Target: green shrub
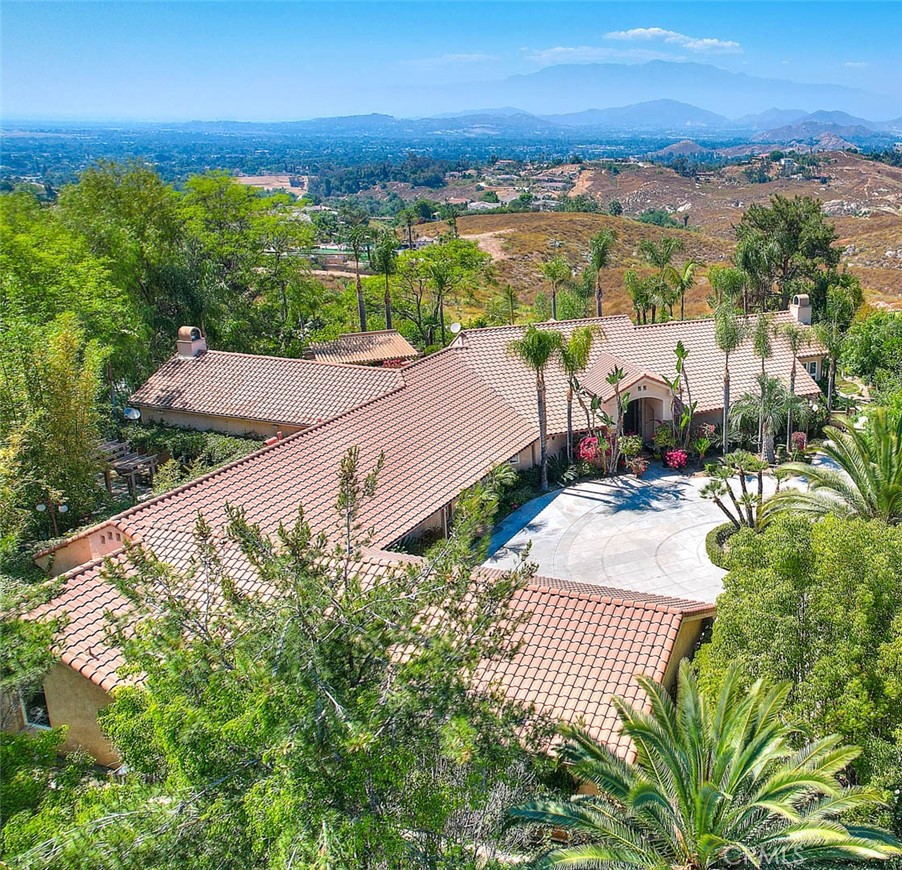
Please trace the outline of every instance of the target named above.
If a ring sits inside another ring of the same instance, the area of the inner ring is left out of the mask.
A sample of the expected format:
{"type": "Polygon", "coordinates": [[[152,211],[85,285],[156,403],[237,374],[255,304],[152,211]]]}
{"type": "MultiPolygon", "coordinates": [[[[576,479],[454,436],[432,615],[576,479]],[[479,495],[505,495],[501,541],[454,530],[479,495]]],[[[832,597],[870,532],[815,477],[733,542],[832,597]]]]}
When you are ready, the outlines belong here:
{"type": "Polygon", "coordinates": [[[261,447],[261,443],[258,439],[224,435],[220,433],[189,430],[157,424],[130,424],[122,428],[122,437],[135,450],[151,453],[166,453],[186,471],[193,465],[209,470],[240,458],[261,447]]]}
{"type": "Polygon", "coordinates": [[[727,541],[733,534],[736,530],[734,525],[730,522],[726,522],[715,527],[706,535],[705,544],[708,557],[711,562],[718,567],[726,569],[728,568],[724,547],[727,541]]]}
{"type": "Polygon", "coordinates": [[[637,435],[622,435],[619,440],[619,445],[621,454],[625,459],[629,459],[638,455],[643,450],[643,442],[641,436],[637,435]]]}
{"type": "Polygon", "coordinates": [[[675,445],[675,438],[672,426],[668,423],[662,423],[657,426],[654,435],[653,443],[658,449],[668,448],[673,448],[675,445]]]}

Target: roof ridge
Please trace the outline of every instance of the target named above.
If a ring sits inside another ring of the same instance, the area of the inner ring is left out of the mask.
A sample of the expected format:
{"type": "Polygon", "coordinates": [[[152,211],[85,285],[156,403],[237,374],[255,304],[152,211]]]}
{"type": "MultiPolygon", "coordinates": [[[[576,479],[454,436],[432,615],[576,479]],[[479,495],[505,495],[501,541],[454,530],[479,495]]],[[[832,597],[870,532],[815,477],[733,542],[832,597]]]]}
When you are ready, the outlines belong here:
{"type": "MultiPolygon", "coordinates": [[[[246,353],[212,349],[196,357],[187,358],[181,357],[176,354],[169,358],[166,362],[178,359],[199,359],[210,355],[239,357],[251,359],[261,359],[291,363],[298,363],[311,366],[348,369],[360,372],[364,371],[368,372],[389,373],[395,375],[399,372],[399,369],[322,360],[310,359],[298,357],[288,357],[260,354],[250,354],[246,353]]],[[[371,377],[371,374],[364,377],[371,377]]]]}
{"type": "Polygon", "coordinates": [[[520,324],[504,324],[464,329],[460,334],[466,333],[470,335],[495,331],[518,329],[525,329],[531,326],[550,326],[555,325],[560,326],[574,324],[590,324],[605,321],[630,320],[628,315],[623,314],[619,315],[610,315],[599,317],[574,318],[565,320],[549,320],[520,324]]]}
{"type": "Polygon", "coordinates": [[[364,336],[369,335],[392,334],[401,335],[400,331],[395,329],[383,329],[381,330],[372,330],[344,333],[341,334],[336,338],[320,342],[310,342],[313,346],[330,343],[341,340],[343,338],[364,336]]]}
{"type": "Polygon", "coordinates": [[[713,614],[717,605],[690,599],[683,599],[672,596],[657,596],[653,594],[600,585],[597,593],[581,587],[593,585],[588,583],[580,584],[580,588],[568,588],[567,581],[536,576],[528,583],[528,588],[562,596],[597,601],[601,603],[635,608],[676,615],[686,615],[710,610],[713,614]],[[668,603],[663,600],[652,600],[656,598],[665,599],[668,603]]]}
{"type": "MultiPolygon", "coordinates": [[[[598,601],[602,603],[616,604],[667,613],[685,615],[707,612],[715,613],[716,607],[715,603],[683,598],[667,595],[660,595],[598,584],[597,591],[592,590],[593,583],[572,581],[535,574],[527,583],[527,588],[563,596],[598,601]]],[[[494,574],[510,573],[503,569],[482,565],[476,569],[494,574]]]]}

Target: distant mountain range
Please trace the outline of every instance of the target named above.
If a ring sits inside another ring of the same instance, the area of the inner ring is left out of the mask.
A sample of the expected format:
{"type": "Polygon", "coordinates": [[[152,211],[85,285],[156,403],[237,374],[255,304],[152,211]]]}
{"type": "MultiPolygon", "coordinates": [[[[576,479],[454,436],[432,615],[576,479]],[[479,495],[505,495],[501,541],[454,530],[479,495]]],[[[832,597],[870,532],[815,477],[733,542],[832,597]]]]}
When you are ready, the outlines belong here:
{"type": "MultiPolygon", "coordinates": [[[[826,107],[862,116],[884,118],[898,115],[901,107],[896,99],[852,87],[823,83],[804,83],[732,72],[710,64],[656,60],[638,64],[598,63],[553,65],[531,73],[493,81],[462,83],[440,88],[412,85],[410,101],[422,101],[432,112],[449,105],[475,105],[516,106],[528,113],[540,116],[580,113],[587,107],[606,108],[666,99],[704,107],[709,111],[730,117],[765,113],[775,106],[797,107],[803,113],[826,107]]],[[[796,119],[784,117],[773,119],[770,126],[786,125],[796,119]]]]}
{"type": "Polygon", "coordinates": [[[311,136],[363,136],[397,139],[410,137],[457,136],[539,137],[569,139],[591,135],[616,134],[697,135],[713,137],[754,137],[755,141],[784,142],[815,138],[827,133],[846,139],[891,139],[896,134],[902,134],[902,119],[884,122],[872,121],[840,111],[819,111],[808,113],[795,109],[772,108],[762,112],[733,119],[697,106],[670,99],[659,99],[614,108],[598,109],[594,108],[572,113],[537,116],[513,107],[465,110],[447,115],[410,119],[378,113],[287,122],[197,122],[174,126],[179,129],[212,132],[304,134],[311,136]]]}

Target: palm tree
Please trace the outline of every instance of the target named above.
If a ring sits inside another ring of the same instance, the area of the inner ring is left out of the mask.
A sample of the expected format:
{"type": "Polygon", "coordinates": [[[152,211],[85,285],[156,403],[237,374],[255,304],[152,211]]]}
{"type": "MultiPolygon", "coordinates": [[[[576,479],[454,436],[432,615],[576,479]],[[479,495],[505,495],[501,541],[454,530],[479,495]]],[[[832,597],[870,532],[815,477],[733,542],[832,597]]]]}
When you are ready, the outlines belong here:
{"type": "MultiPolygon", "coordinates": [[[[802,348],[810,343],[810,332],[796,323],[786,323],[778,329],[789,345],[793,356],[790,377],[789,393],[791,397],[795,397],[795,387],[797,368],[797,358],[802,348]]],[[[791,437],[793,418],[793,403],[791,400],[787,405],[786,440],[786,448],[789,452],[791,445],[791,437]]]]}
{"type": "Polygon", "coordinates": [[[638,251],[648,264],[659,270],[659,274],[664,275],[671,264],[674,255],[683,251],[685,247],[683,240],[672,236],[662,236],[657,243],[650,239],[643,239],[639,241],[638,251]]]}
{"type": "Polygon", "coordinates": [[[501,293],[501,298],[507,313],[509,325],[514,325],[516,317],[516,311],[519,306],[519,298],[517,293],[511,284],[507,284],[501,293]]]}
{"type": "Polygon", "coordinates": [[[345,242],[353,257],[355,265],[355,280],[360,328],[363,333],[367,331],[366,311],[360,272],[360,261],[362,254],[372,242],[372,233],[369,227],[364,223],[359,223],[348,227],[345,233],[345,242]]]}
{"type": "Polygon", "coordinates": [[[394,231],[385,229],[378,237],[372,251],[372,266],[377,273],[383,275],[385,282],[384,297],[386,328],[392,330],[392,304],[390,284],[390,277],[397,272],[397,249],[398,241],[394,231]]]}
{"type": "Polygon", "coordinates": [[[559,288],[567,282],[572,276],[571,267],[565,258],[559,255],[553,257],[541,264],[541,271],[545,278],[551,283],[552,293],[551,299],[552,303],[552,319],[557,321],[557,295],[559,288]]]}
{"type": "Polygon", "coordinates": [[[761,409],[759,417],[758,436],[759,450],[763,445],[764,439],[765,396],[763,391],[765,383],[766,374],[765,363],[773,355],[772,339],[774,331],[772,317],[761,312],[757,317],[752,334],[753,354],[760,359],[761,363],[759,378],[759,385],[762,389],[761,398],[761,409]]]}
{"type": "Polygon", "coordinates": [[[769,466],[754,455],[745,450],[738,450],[723,456],[719,462],[706,466],[706,471],[711,478],[701,491],[702,497],[712,500],[730,520],[736,530],[746,527],[754,529],[763,528],[762,509],[764,498],[763,472],[769,466]],[[749,476],[757,477],[757,494],[750,492],[747,480],[749,476]],[[732,481],[734,477],[738,479],[741,491],[738,499],[732,487],[732,481]],[[724,495],[729,498],[735,511],[735,516],[724,501],[724,495]]]}
{"type": "Polygon", "coordinates": [[[595,274],[596,317],[603,317],[603,294],[601,280],[601,270],[610,265],[611,253],[616,237],[616,233],[610,230],[602,230],[590,239],[589,263],[595,274]]]}
{"type": "Polygon", "coordinates": [[[780,257],[779,247],[775,241],[756,238],[747,238],[739,243],[733,258],[735,265],[745,273],[747,279],[743,295],[744,314],[749,314],[749,301],[748,290],[753,290],[755,295],[759,312],[763,312],[772,293],[774,277],[780,257]]]}
{"type": "Polygon", "coordinates": [[[569,338],[563,342],[560,351],[560,358],[562,367],[568,379],[567,402],[567,455],[568,461],[572,461],[572,442],[573,438],[572,411],[574,395],[580,390],[579,375],[587,368],[592,345],[595,337],[600,331],[594,330],[590,327],[582,327],[573,330],[569,338]]]}
{"type": "Polygon", "coordinates": [[[397,217],[398,223],[406,226],[408,242],[408,248],[412,250],[414,246],[412,232],[412,227],[416,220],[416,212],[411,208],[407,207],[399,211],[397,217]]]}
{"type": "Polygon", "coordinates": [[[628,762],[578,728],[566,728],[567,742],[560,754],[580,780],[593,783],[599,793],[578,795],[569,800],[540,800],[514,808],[510,813],[518,820],[572,830],[581,840],[543,853],[530,866],[659,870],[710,870],[727,867],[798,867],[847,866],[860,860],[888,858],[902,853],[902,845],[889,833],[872,826],[841,822],[842,813],[871,810],[882,802],[877,789],[844,786],[836,775],[860,754],[858,748],[842,745],[837,735],[810,740],[796,750],[797,729],[782,719],[790,686],[766,687],[759,680],[747,689],[741,685],[736,668],[730,670],[716,698],[701,691],[690,664],[684,659],[679,668],[677,701],[673,700],[665,687],[646,677],[636,678],[652,705],[650,714],[615,696],[613,703],[636,752],[636,762],[628,762]]]}
{"type": "Polygon", "coordinates": [[[508,346],[508,351],[535,371],[540,450],[541,490],[548,491],[547,454],[546,395],[545,371],[552,358],[559,353],[563,345],[562,334],[554,330],[541,330],[531,324],[521,338],[513,341],[508,346]]]}
{"type": "Polygon", "coordinates": [[[747,325],[744,320],[740,319],[739,312],[732,300],[727,298],[715,308],[715,341],[718,347],[725,355],[725,363],[723,383],[723,429],[722,434],[724,455],[729,451],[729,427],[730,381],[729,357],[741,344],[747,335],[747,325]]]}
{"type": "Polygon", "coordinates": [[[816,336],[826,350],[829,359],[828,372],[827,410],[832,413],[834,400],[837,363],[845,341],[846,332],[854,314],[855,304],[847,290],[841,285],[832,285],[827,288],[827,304],[824,318],[814,326],[816,336]]]}
{"type": "Polygon", "coordinates": [[[624,276],[624,283],[633,305],[637,325],[647,323],[647,313],[651,305],[654,278],[640,276],[634,269],[628,269],[624,276]]]}
{"type": "Polygon", "coordinates": [[[747,280],[746,274],[740,269],[735,267],[719,265],[712,265],[709,270],[708,277],[712,287],[712,293],[707,300],[710,307],[714,309],[726,302],[732,302],[735,306],[742,296],[747,280]]]}
{"type": "Polygon", "coordinates": [[[668,272],[669,282],[678,295],[680,302],[680,319],[685,320],[684,307],[684,301],[685,293],[693,286],[696,272],[698,268],[703,265],[690,258],[681,268],[672,267],[668,272]]]}
{"type": "Polygon", "coordinates": [[[759,374],[757,378],[759,390],[758,394],[746,393],[734,402],[730,411],[734,426],[741,428],[745,424],[757,419],[759,428],[759,449],[762,457],[770,464],[775,463],[775,434],[793,411],[801,411],[802,403],[797,396],[791,395],[785,386],[779,379],[759,374]]]}
{"type": "Polygon", "coordinates": [[[821,465],[816,466],[803,463],[787,463],[781,468],[807,477],[808,491],[784,490],[773,497],[767,504],[768,511],[794,510],[817,516],[832,513],[869,519],[881,519],[890,524],[902,524],[902,415],[892,419],[885,408],[875,408],[870,415],[870,433],[855,429],[847,418],[840,416],[833,417],[833,425],[824,428],[825,440],[822,453],[838,466],[838,470],[821,465]]]}

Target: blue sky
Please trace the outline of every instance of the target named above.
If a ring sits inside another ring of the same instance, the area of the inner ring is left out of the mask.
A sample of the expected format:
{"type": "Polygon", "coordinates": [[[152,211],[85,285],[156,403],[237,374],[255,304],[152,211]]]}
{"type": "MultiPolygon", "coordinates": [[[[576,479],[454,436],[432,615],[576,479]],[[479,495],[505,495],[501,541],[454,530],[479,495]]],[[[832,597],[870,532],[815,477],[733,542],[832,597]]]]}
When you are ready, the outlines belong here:
{"type": "MultiPolygon", "coordinates": [[[[491,81],[557,64],[596,62],[638,63],[652,59],[693,60],[756,76],[848,85],[902,99],[902,3],[858,2],[615,3],[481,2],[326,2],[177,2],[59,3],[4,0],[2,7],[2,112],[4,117],[175,120],[198,119],[287,119],[376,111],[402,115],[416,110],[408,98],[411,85],[445,87],[460,82],[491,81]]],[[[435,106],[437,111],[469,106],[435,106]]]]}

